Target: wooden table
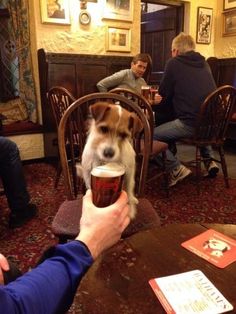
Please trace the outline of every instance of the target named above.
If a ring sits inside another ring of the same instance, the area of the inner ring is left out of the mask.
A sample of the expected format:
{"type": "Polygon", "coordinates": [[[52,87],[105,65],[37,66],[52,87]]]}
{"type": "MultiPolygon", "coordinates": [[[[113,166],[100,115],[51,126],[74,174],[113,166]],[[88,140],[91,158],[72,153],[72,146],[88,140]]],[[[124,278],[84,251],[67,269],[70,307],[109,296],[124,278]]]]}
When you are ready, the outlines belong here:
{"type": "Polygon", "coordinates": [[[236,239],[236,225],[201,224],[172,224],[169,225],[138,233],[120,242],[96,261],[82,281],[79,290],[79,301],[81,305],[81,313],[88,314],[161,314],[165,312],[157,298],[148,283],[151,278],[160,277],[197,269],[201,270],[208,278],[215,285],[234,307],[234,313],[236,313],[236,261],[223,269],[220,269],[182,247],[181,243],[186,240],[201,233],[207,229],[211,228],[231,237],[236,239]]]}

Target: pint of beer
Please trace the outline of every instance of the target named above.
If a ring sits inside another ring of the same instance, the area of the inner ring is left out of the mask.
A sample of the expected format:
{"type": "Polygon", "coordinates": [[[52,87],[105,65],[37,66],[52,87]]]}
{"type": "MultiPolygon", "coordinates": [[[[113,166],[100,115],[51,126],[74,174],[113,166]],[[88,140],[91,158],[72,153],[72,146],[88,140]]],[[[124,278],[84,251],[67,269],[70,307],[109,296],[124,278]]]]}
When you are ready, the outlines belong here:
{"type": "Polygon", "coordinates": [[[141,88],[141,92],[142,96],[148,100],[149,100],[150,92],[150,86],[142,86],[141,88]]]}
{"type": "Polygon", "coordinates": [[[125,169],[123,165],[116,163],[107,163],[107,164],[96,167],[92,169],[91,174],[91,181],[92,197],[94,205],[98,207],[105,207],[112,204],[119,198],[122,188],[123,180],[125,169]]]}

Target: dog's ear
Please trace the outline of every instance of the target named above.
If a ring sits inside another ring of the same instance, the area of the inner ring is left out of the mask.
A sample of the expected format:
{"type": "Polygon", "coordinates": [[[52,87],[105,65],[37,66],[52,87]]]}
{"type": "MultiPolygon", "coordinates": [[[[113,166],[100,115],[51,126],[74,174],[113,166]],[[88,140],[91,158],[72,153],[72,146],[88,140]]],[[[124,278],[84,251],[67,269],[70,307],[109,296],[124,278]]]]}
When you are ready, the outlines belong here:
{"type": "Polygon", "coordinates": [[[98,122],[104,119],[105,114],[111,109],[109,103],[103,102],[98,102],[93,105],[90,106],[90,110],[92,115],[96,122],[98,122]]]}
{"type": "Polygon", "coordinates": [[[135,113],[131,113],[129,123],[129,129],[133,131],[132,132],[133,136],[134,136],[138,133],[142,131],[143,127],[143,125],[141,121],[135,113]]]}

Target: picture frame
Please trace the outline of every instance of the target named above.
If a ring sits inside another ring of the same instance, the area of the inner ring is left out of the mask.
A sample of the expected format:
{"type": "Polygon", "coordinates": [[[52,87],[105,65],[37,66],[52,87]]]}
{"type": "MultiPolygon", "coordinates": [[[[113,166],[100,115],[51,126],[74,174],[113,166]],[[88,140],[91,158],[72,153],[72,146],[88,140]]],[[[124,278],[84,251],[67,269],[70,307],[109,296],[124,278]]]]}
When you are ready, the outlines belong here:
{"type": "Polygon", "coordinates": [[[67,0],[59,0],[61,1],[53,0],[40,0],[41,14],[42,23],[57,24],[71,25],[70,24],[70,14],[69,1],[67,0]]]}
{"type": "Polygon", "coordinates": [[[224,0],[224,10],[227,10],[236,8],[236,0],[224,0]]]}
{"type": "Polygon", "coordinates": [[[236,32],[236,8],[235,10],[227,11],[223,12],[223,36],[235,36],[236,32]]]}
{"type": "Polygon", "coordinates": [[[128,28],[123,28],[109,27],[108,25],[107,34],[107,51],[126,52],[130,52],[131,50],[131,30],[128,28]]]}
{"type": "Polygon", "coordinates": [[[133,20],[133,1],[135,0],[125,0],[121,1],[113,0],[102,0],[103,2],[103,17],[101,18],[106,19],[119,20],[132,22],[133,20]]]}
{"type": "Polygon", "coordinates": [[[196,39],[196,43],[201,44],[209,44],[211,43],[212,27],[213,13],[213,9],[211,8],[202,7],[198,7],[197,16],[197,26],[196,39]]]}

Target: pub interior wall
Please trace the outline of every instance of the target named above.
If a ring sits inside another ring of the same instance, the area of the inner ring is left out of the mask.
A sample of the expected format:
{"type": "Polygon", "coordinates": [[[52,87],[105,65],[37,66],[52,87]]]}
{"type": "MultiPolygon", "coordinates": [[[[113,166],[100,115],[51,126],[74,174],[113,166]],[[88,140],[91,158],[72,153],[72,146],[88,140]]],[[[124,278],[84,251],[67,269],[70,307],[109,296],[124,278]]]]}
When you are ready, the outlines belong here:
{"type": "MultiPolygon", "coordinates": [[[[88,25],[81,25],[78,20],[80,9],[80,0],[70,0],[71,25],[46,24],[41,22],[40,1],[47,1],[45,0],[34,0],[29,2],[31,33],[31,45],[33,60],[33,67],[37,93],[39,120],[41,123],[41,109],[39,93],[39,86],[37,60],[37,50],[42,47],[48,51],[60,52],[92,54],[127,55],[133,55],[139,52],[140,46],[140,0],[134,0],[134,5],[133,22],[128,22],[113,20],[108,20],[102,19],[102,0],[97,0],[97,2],[88,2],[87,9],[91,15],[91,23],[88,25]],[[113,27],[127,28],[131,28],[131,51],[127,53],[111,52],[106,52],[106,34],[108,25],[113,27]]],[[[222,16],[223,6],[223,0],[190,0],[188,1],[183,1],[185,4],[185,20],[184,31],[189,33],[196,39],[197,13],[198,6],[202,7],[213,8],[213,22],[211,42],[209,45],[203,44],[197,44],[196,49],[206,57],[215,56],[219,58],[236,57],[236,36],[222,37],[222,27],[223,20],[222,16]]]]}

